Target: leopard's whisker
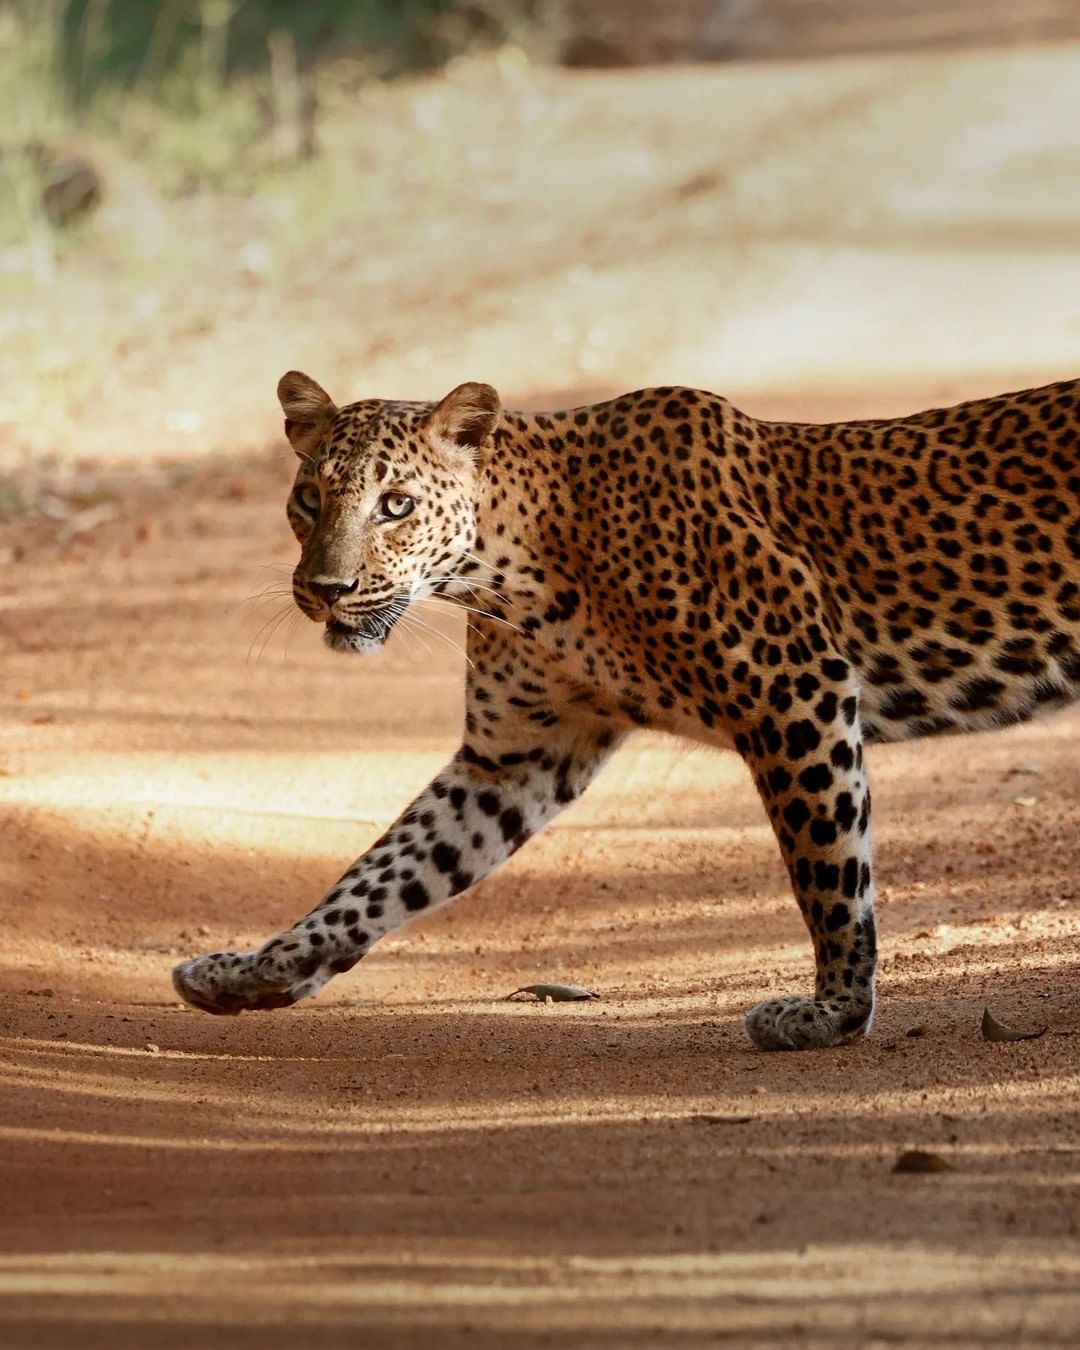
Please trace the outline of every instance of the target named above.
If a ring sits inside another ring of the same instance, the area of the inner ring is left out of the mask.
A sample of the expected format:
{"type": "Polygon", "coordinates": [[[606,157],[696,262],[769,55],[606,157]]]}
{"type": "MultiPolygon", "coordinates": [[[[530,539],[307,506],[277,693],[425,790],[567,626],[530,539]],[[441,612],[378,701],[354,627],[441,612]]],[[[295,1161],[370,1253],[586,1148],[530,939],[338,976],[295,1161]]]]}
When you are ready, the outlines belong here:
{"type": "Polygon", "coordinates": [[[287,610],[280,616],[266,634],[261,646],[257,659],[257,663],[263,659],[271,643],[281,631],[285,630],[292,617],[291,613],[287,610]]]}
{"type": "Polygon", "coordinates": [[[277,610],[267,618],[263,622],[251,638],[246,658],[246,662],[250,661],[255,645],[267,627],[285,614],[285,606],[282,606],[280,610],[277,610]]]}
{"type": "Polygon", "coordinates": [[[510,604],[510,597],[494,588],[467,578],[454,575],[426,578],[427,584],[435,585],[444,584],[452,584],[464,586],[471,590],[485,591],[496,597],[503,603],[510,604]]]}
{"type": "Polygon", "coordinates": [[[493,572],[497,571],[493,563],[489,560],[481,558],[476,554],[468,550],[462,550],[462,557],[472,562],[477,565],[490,568],[493,572]]]}
{"type": "Polygon", "coordinates": [[[262,625],[251,640],[245,661],[249,664],[254,649],[260,638],[266,635],[253,664],[258,664],[265,652],[267,644],[283,621],[289,616],[289,606],[283,606],[280,610],[270,616],[262,625]]]}
{"type": "Polygon", "coordinates": [[[256,608],[279,599],[292,599],[292,587],[280,587],[272,586],[265,588],[261,591],[242,598],[226,608],[225,613],[233,613],[236,609],[246,606],[256,608]]]}
{"type": "Polygon", "coordinates": [[[519,626],[504,618],[488,611],[470,606],[455,597],[447,596],[434,597],[435,601],[440,601],[449,606],[497,623],[501,623],[516,633],[524,635],[523,631],[519,626]]]}
{"type": "Polygon", "coordinates": [[[470,668],[475,668],[474,662],[470,659],[465,649],[456,643],[446,634],[437,628],[424,622],[413,608],[403,616],[402,622],[410,622],[451,648],[454,652],[463,657],[470,668]]]}
{"type": "Polygon", "coordinates": [[[403,632],[408,631],[420,644],[425,655],[431,656],[432,649],[430,644],[422,633],[416,629],[408,629],[403,619],[400,626],[403,632]]]}
{"type": "Polygon", "coordinates": [[[286,664],[288,660],[291,643],[297,632],[305,616],[297,609],[292,616],[292,621],[286,627],[284,650],[283,657],[286,664]]]}
{"type": "Polygon", "coordinates": [[[399,624],[396,631],[400,634],[400,639],[410,660],[414,658],[414,654],[413,639],[418,635],[407,631],[399,624]]]}

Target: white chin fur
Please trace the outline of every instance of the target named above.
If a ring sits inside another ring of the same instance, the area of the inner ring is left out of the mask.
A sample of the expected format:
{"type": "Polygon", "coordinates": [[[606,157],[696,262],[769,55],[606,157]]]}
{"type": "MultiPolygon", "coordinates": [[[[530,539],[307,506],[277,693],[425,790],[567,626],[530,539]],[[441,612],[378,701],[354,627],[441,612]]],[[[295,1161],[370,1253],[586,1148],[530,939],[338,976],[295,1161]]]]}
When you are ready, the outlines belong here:
{"type": "Polygon", "coordinates": [[[324,633],[323,641],[333,651],[365,655],[374,653],[380,650],[383,645],[384,639],[366,636],[359,633],[343,633],[339,631],[333,631],[328,628],[324,633]]]}

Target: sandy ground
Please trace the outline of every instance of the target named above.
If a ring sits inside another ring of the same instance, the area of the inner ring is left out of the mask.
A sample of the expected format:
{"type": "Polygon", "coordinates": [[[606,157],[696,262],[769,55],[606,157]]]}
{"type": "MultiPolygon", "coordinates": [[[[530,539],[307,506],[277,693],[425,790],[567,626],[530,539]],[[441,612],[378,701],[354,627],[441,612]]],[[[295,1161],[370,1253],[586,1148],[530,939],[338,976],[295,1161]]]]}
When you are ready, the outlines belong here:
{"type": "MultiPolygon", "coordinates": [[[[539,404],[672,378],[720,388],[762,415],[822,417],[890,412],[1077,372],[1078,48],[591,76],[504,70],[478,120],[468,69],[355,119],[357,173],[378,153],[405,166],[396,198],[369,194],[300,265],[238,275],[236,258],[259,221],[222,222],[196,202],[188,232],[215,242],[218,271],[158,270],[157,291],[130,293],[109,251],[54,294],[100,350],[85,396],[49,403],[18,365],[41,334],[68,341],[47,308],[8,311],[0,417],[29,400],[39,412],[0,446],[52,515],[4,520],[0,542],[0,1341],[13,1347],[570,1347],[1075,1345],[1080,1339],[1080,1000],[1077,995],[1080,714],[989,737],[890,748],[873,753],[883,949],[880,1014],[871,1040],[832,1054],[766,1057],[751,1050],[738,1018],[759,997],[809,985],[810,950],[752,787],[738,762],[643,736],[620,754],[585,799],[466,900],[394,937],[312,1003],[277,1014],[213,1020],[177,1005],[167,975],[178,957],[261,940],[303,913],[454,749],[460,712],[460,658],[441,636],[352,663],[325,651],[311,626],[262,631],[288,604],[278,595],[294,554],[281,512],[292,461],[277,439],[272,386],[285,365],[306,365],[342,399],[365,392],[437,396],[460,378],[486,378],[539,404]],[[507,993],[538,978],[586,984],[602,997],[583,1006],[510,1004],[507,993]],[[1039,1040],[988,1045],[978,1031],[987,1004],[1003,1022],[1048,1030],[1039,1040]],[[894,1175],[898,1154],[915,1147],[939,1154],[951,1171],[894,1175]],[[184,450],[192,466],[145,471],[150,457],[184,450]],[[98,479],[123,458],[139,477],[98,479]],[[413,151],[451,127],[426,161],[413,151]]],[[[430,617],[452,644],[456,619],[430,617]]]]}

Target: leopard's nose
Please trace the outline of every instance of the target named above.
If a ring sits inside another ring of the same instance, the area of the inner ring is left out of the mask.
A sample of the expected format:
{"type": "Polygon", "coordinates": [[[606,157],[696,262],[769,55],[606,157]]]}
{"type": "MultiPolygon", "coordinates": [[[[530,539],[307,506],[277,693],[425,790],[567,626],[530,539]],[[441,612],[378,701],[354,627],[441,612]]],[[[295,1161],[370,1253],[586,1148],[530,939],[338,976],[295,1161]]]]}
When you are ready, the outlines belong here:
{"type": "Polygon", "coordinates": [[[354,579],[351,583],[346,583],[334,581],[310,580],[306,583],[308,590],[330,607],[342,598],[355,592],[358,588],[358,579],[354,579]]]}

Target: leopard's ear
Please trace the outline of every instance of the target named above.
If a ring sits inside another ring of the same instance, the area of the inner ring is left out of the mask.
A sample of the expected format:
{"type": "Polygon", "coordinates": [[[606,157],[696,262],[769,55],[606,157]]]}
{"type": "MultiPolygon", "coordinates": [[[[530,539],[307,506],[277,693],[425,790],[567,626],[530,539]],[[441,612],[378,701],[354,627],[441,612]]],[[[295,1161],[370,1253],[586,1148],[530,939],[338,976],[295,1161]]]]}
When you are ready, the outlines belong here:
{"type": "Polygon", "coordinates": [[[278,399],[285,414],[285,433],[296,453],[302,458],[309,458],[316,450],[337,410],[329,396],[319,384],[304,373],[295,370],[287,372],[279,381],[277,388],[278,399]]]}
{"type": "Polygon", "coordinates": [[[479,461],[486,459],[492,448],[492,439],[501,415],[501,402],[497,391],[488,384],[467,381],[450,392],[425,419],[424,426],[428,433],[436,442],[465,452],[473,459],[479,461]]]}

